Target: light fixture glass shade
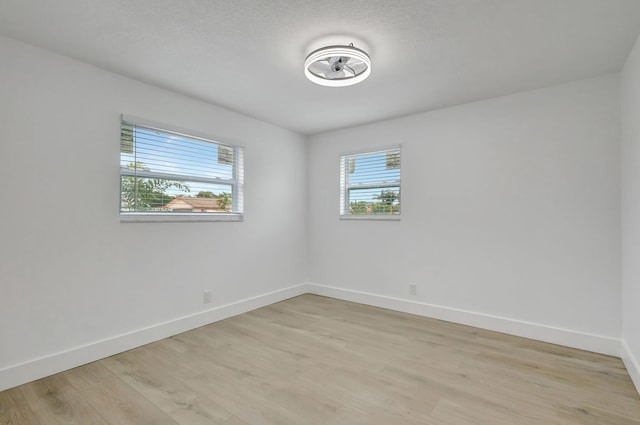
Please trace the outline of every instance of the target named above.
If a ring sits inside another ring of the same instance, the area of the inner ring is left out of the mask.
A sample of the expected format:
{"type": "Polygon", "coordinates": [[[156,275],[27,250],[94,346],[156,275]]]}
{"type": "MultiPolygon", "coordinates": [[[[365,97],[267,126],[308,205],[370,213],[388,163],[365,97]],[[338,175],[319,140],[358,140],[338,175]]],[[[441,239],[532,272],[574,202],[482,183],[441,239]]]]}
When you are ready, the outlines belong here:
{"type": "Polygon", "coordinates": [[[304,71],[307,78],[314,83],[325,86],[334,87],[339,87],[351,85],[358,83],[366,79],[371,74],[371,61],[369,55],[362,50],[349,45],[350,46],[329,46],[318,49],[310,53],[305,60],[305,67],[304,71]]]}

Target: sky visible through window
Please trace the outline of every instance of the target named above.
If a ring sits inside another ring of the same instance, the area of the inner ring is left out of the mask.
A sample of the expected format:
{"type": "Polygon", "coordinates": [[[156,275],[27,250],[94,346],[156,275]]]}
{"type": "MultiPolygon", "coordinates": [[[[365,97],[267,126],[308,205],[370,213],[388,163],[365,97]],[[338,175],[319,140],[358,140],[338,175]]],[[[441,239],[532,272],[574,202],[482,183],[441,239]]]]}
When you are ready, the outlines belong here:
{"type": "Polygon", "coordinates": [[[121,149],[120,167],[133,169],[136,163],[138,169],[174,176],[184,184],[180,187],[170,187],[165,190],[166,195],[177,196],[195,196],[200,192],[210,192],[216,194],[224,192],[231,193],[231,184],[227,185],[188,181],[188,177],[199,177],[223,179],[231,181],[233,174],[233,149],[205,141],[139,127],[134,127],[132,149],[121,149]]]}
{"type": "MultiPolygon", "coordinates": [[[[353,157],[353,162],[350,168],[349,179],[350,186],[356,186],[360,184],[366,184],[384,182],[396,182],[400,180],[400,168],[387,168],[387,156],[385,152],[378,153],[353,157]]],[[[374,195],[379,195],[381,191],[378,187],[375,189],[364,189],[358,190],[359,196],[359,200],[363,200],[372,201],[374,195]]]]}

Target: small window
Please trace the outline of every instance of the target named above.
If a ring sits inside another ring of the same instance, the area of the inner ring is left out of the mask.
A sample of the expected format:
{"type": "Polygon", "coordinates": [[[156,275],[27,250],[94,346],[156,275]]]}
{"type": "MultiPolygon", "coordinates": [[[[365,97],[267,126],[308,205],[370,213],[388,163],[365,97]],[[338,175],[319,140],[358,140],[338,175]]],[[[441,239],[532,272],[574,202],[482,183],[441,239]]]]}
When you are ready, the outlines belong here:
{"type": "Polygon", "coordinates": [[[120,178],[121,182],[120,213],[123,220],[142,221],[187,220],[241,220],[243,211],[243,148],[229,145],[196,136],[143,124],[138,121],[123,117],[121,124],[120,159],[120,178]]]}
{"type": "Polygon", "coordinates": [[[341,180],[340,211],[341,218],[388,219],[400,219],[400,200],[401,178],[400,159],[401,161],[400,146],[390,148],[361,153],[342,155],[340,159],[341,180]]]}

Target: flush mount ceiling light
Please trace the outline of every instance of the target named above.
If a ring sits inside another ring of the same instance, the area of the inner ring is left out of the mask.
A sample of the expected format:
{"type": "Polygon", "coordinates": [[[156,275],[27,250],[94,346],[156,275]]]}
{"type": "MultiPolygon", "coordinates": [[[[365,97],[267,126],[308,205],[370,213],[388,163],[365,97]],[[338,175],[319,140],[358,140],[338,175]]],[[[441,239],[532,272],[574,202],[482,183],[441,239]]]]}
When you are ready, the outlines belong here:
{"type": "Polygon", "coordinates": [[[310,53],[305,60],[305,74],[308,79],[313,82],[320,85],[334,87],[339,87],[351,85],[358,83],[366,79],[371,72],[371,61],[369,55],[363,50],[353,47],[353,42],[348,46],[329,46],[318,49],[310,53]]]}

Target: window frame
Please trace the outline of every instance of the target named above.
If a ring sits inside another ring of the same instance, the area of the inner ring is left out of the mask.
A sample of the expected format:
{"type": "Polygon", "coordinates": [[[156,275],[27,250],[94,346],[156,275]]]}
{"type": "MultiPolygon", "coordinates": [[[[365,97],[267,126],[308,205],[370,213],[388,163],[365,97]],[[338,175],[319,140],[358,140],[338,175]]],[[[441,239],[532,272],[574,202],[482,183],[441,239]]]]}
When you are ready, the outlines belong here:
{"type": "MultiPolygon", "coordinates": [[[[129,115],[122,114],[119,128],[121,133],[123,124],[140,127],[151,130],[210,143],[233,149],[232,180],[213,178],[171,174],[144,170],[133,170],[123,169],[118,160],[119,174],[119,190],[118,209],[121,222],[203,222],[226,221],[244,221],[244,146],[220,141],[200,133],[160,123],[129,115]],[[130,176],[148,178],[153,178],[206,183],[232,185],[232,211],[238,212],[158,212],[138,211],[134,212],[122,211],[122,176],[130,176]]],[[[122,138],[120,134],[119,155],[120,160],[122,138]]]]}
{"type": "Polygon", "coordinates": [[[368,220],[397,221],[401,220],[402,210],[402,203],[399,199],[397,214],[353,214],[349,213],[350,195],[349,197],[350,190],[357,189],[383,189],[386,187],[399,187],[399,197],[402,192],[402,145],[392,145],[341,153],[339,156],[340,160],[340,187],[339,216],[340,220],[368,220]],[[376,184],[372,183],[365,185],[353,186],[348,184],[349,178],[349,157],[369,155],[392,152],[397,150],[400,156],[399,165],[400,176],[397,184],[393,183],[384,183],[376,184]]]}

